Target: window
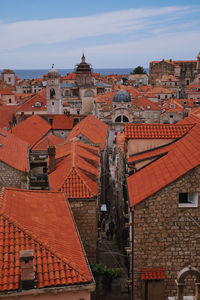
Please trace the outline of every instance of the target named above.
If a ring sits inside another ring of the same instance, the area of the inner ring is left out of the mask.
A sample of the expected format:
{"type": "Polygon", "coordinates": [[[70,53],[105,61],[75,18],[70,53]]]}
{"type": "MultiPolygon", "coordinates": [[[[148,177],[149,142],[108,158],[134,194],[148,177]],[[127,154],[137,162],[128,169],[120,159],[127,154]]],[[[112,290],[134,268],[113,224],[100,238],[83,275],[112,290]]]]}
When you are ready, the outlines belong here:
{"type": "Polygon", "coordinates": [[[94,97],[94,94],[92,90],[86,90],[84,94],[84,97],[94,97]]]}
{"type": "Polygon", "coordinates": [[[35,107],[41,107],[41,103],[39,102],[35,102],[35,107]]]}
{"type": "Polygon", "coordinates": [[[198,193],[196,192],[189,192],[187,193],[179,193],[179,207],[197,207],[198,205],[198,193]]]}
{"type": "Polygon", "coordinates": [[[52,102],[52,106],[54,106],[54,102],[52,102]]]}
{"type": "Polygon", "coordinates": [[[50,97],[51,99],[55,97],[55,89],[51,89],[50,92],[50,97]]]}
{"type": "Polygon", "coordinates": [[[9,103],[12,103],[12,101],[13,100],[9,99],[9,103]]]}
{"type": "Polygon", "coordinates": [[[77,114],[79,115],[80,114],[80,110],[77,110],[77,114]]]}

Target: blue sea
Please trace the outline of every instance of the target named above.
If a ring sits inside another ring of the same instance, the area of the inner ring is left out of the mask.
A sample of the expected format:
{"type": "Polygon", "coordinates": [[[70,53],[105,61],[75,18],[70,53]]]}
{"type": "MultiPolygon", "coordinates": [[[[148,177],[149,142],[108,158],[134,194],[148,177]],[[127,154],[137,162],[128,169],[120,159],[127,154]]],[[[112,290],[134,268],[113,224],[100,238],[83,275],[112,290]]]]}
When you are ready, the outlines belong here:
{"type": "MultiPolygon", "coordinates": [[[[18,77],[22,80],[25,79],[42,78],[44,74],[47,74],[49,70],[50,69],[20,69],[22,70],[17,69],[15,70],[13,70],[17,76],[18,77]]],[[[130,74],[130,72],[134,69],[132,68],[111,68],[105,69],[101,68],[103,69],[93,69],[93,72],[98,73],[102,75],[106,75],[113,74],[123,75],[130,74]]],[[[68,73],[70,73],[74,71],[74,69],[57,69],[57,70],[61,76],[65,76],[68,73]]]]}

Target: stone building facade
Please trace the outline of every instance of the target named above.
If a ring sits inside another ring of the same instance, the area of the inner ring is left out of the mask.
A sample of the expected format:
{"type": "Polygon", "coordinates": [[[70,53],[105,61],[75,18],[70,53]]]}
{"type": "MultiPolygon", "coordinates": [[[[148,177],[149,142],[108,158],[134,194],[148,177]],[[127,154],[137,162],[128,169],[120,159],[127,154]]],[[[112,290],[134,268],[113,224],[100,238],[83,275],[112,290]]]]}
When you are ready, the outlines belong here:
{"type": "Polygon", "coordinates": [[[96,262],[97,248],[97,238],[98,238],[97,234],[98,212],[98,203],[96,199],[82,199],[84,200],[78,199],[69,199],[70,204],[78,230],[80,234],[83,245],[90,263],[94,263],[96,262]]]}
{"type": "MultiPolygon", "coordinates": [[[[197,193],[198,197],[200,192],[200,184],[199,180],[200,172],[200,167],[198,166],[161,190],[135,206],[134,211],[134,262],[135,300],[145,299],[144,283],[141,279],[141,272],[142,268],[162,268],[165,274],[164,285],[164,295],[162,299],[168,299],[168,297],[175,297],[177,294],[177,287],[175,281],[178,272],[189,265],[194,266],[200,270],[200,264],[198,258],[200,247],[199,243],[200,209],[199,202],[196,206],[186,207],[179,205],[179,197],[180,193],[197,193]]],[[[185,285],[184,295],[194,295],[194,289],[195,283],[191,277],[185,285]]],[[[159,281],[154,281],[155,289],[159,287],[159,281]]]]}
{"type": "Polygon", "coordinates": [[[28,189],[29,185],[29,177],[27,173],[23,172],[12,167],[1,161],[0,162],[0,192],[3,186],[16,188],[28,189]]]}
{"type": "Polygon", "coordinates": [[[195,80],[195,78],[199,76],[200,71],[199,67],[200,61],[200,54],[198,54],[197,59],[198,60],[182,61],[173,61],[172,59],[168,60],[156,61],[150,62],[149,79],[150,84],[156,84],[157,80],[162,78],[163,75],[171,75],[178,79],[179,81],[179,85],[188,85],[195,80]]]}

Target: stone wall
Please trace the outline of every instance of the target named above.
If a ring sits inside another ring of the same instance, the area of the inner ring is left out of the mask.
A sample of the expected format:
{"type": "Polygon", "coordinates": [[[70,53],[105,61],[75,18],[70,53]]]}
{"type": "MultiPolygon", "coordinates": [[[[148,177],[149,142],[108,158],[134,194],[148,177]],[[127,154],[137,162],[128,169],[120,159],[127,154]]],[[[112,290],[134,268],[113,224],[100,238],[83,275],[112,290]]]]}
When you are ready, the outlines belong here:
{"type": "MultiPolygon", "coordinates": [[[[180,208],[178,205],[178,197],[180,192],[200,192],[200,167],[196,167],[179,179],[148,198],[144,201],[135,206],[134,217],[134,250],[135,296],[135,300],[143,299],[141,294],[142,284],[140,272],[142,268],[163,268],[166,279],[164,280],[165,290],[165,300],[169,296],[176,296],[177,288],[175,281],[177,277],[177,273],[185,267],[189,265],[196,267],[200,270],[199,252],[200,254],[200,198],[198,207],[190,208],[180,208]]],[[[184,295],[191,295],[194,291],[194,286],[189,285],[185,290],[184,295]]],[[[187,283],[191,283],[190,278],[187,283]]]]}
{"type": "Polygon", "coordinates": [[[88,259],[90,263],[95,263],[96,261],[97,235],[97,215],[98,209],[96,200],[89,200],[85,199],[81,200],[77,200],[69,199],[70,204],[74,217],[80,236],[88,259]]]}
{"type": "Polygon", "coordinates": [[[0,162],[0,192],[2,188],[2,187],[6,186],[7,187],[20,188],[27,189],[29,184],[29,179],[27,175],[24,172],[17,170],[6,164],[1,161],[0,162]]]}
{"type": "Polygon", "coordinates": [[[188,79],[190,84],[194,79],[195,77],[195,73],[197,66],[197,61],[171,61],[173,60],[167,61],[163,60],[159,62],[150,62],[150,67],[149,80],[150,84],[155,84],[156,80],[160,79],[164,75],[171,75],[176,76],[179,81],[185,84],[187,84],[188,79]]]}

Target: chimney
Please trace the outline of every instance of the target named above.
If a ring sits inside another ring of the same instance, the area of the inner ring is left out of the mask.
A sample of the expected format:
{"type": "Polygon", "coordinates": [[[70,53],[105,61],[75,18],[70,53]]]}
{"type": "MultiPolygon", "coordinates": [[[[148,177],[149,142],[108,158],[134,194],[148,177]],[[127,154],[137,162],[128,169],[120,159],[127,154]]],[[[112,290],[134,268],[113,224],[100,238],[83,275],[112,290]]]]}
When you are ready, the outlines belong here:
{"type": "Polygon", "coordinates": [[[56,163],[55,158],[56,150],[55,146],[50,146],[48,147],[49,163],[49,170],[51,174],[53,171],[55,171],[56,167],[56,163]]]}
{"type": "Polygon", "coordinates": [[[22,289],[30,289],[34,288],[35,282],[34,262],[34,250],[30,249],[31,250],[24,250],[20,251],[20,267],[21,273],[20,271],[21,279],[21,285],[22,289]]]}

